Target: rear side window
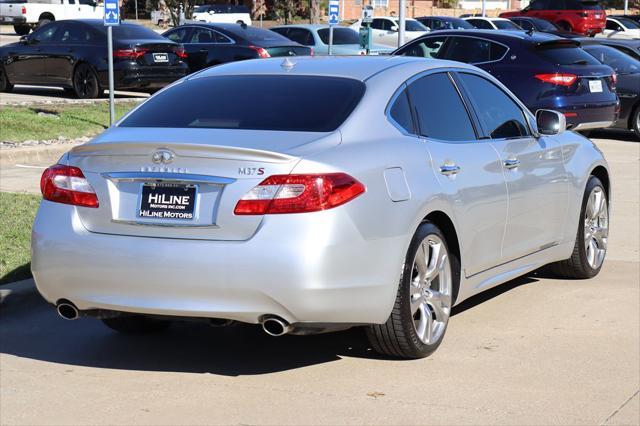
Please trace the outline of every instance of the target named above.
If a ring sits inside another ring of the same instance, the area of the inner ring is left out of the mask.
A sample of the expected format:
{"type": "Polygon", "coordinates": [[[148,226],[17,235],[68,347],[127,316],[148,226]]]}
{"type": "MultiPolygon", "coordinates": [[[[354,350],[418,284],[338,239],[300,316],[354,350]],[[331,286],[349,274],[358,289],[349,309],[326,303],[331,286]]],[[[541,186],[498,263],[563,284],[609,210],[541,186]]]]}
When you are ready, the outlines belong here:
{"type": "Polygon", "coordinates": [[[169,32],[164,34],[163,36],[174,42],[181,43],[185,41],[185,38],[188,32],[188,28],[186,27],[182,27],[177,29],[169,31],[169,32]]]}
{"type": "Polygon", "coordinates": [[[206,128],[320,132],[333,131],[340,126],[360,101],[365,91],[364,83],[353,79],[333,77],[286,75],[237,75],[233,76],[217,76],[193,78],[177,84],[157,94],[142,105],[118,126],[127,127],[206,128]]]}
{"type": "Polygon", "coordinates": [[[508,49],[504,46],[488,40],[468,37],[451,37],[446,50],[445,59],[468,63],[472,64],[488,62],[500,60],[506,53],[508,49]]]}
{"type": "Polygon", "coordinates": [[[492,25],[487,21],[482,19],[471,19],[467,21],[470,22],[475,28],[492,30],[494,29],[492,25]]]}
{"type": "Polygon", "coordinates": [[[287,36],[289,39],[302,45],[310,46],[315,44],[313,36],[309,30],[301,28],[293,28],[293,27],[289,29],[287,36]]]}
{"type": "Polygon", "coordinates": [[[553,44],[551,45],[544,45],[537,48],[539,55],[547,61],[556,65],[597,65],[600,63],[579,47],[573,44],[553,44]]]}
{"type": "MultiPolygon", "coordinates": [[[[354,30],[350,28],[339,27],[335,27],[333,31],[333,44],[340,45],[359,44],[360,42],[358,33],[354,30]]],[[[330,30],[327,28],[323,28],[318,30],[318,35],[324,44],[329,44],[329,34],[330,30]]]]}
{"type": "Polygon", "coordinates": [[[460,73],[459,75],[477,111],[478,117],[484,129],[492,139],[510,138],[521,137],[529,135],[525,119],[523,112],[520,108],[509,96],[493,83],[479,76],[465,73],[460,73]]]}
{"type": "Polygon", "coordinates": [[[447,141],[455,142],[474,141],[476,137],[471,121],[462,100],[446,73],[439,73],[423,77],[412,83],[409,87],[409,94],[417,117],[420,134],[426,137],[447,141]]]}
{"type": "Polygon", "coordinates": [[[414,133],[413,119],[412,119],[410,106],[407,94],[405,89],[395,100],[390,110],[390,117],[401,127],[408,133],[414,133]]]}

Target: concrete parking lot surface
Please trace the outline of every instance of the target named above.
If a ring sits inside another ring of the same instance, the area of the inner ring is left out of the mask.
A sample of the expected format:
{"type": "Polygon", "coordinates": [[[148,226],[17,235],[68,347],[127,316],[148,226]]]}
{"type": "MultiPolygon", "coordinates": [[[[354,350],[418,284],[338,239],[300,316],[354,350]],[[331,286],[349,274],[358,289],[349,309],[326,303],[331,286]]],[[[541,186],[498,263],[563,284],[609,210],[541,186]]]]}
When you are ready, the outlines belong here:
{"type": "MultiPolygon", "coordinates": [[[[476,297],[457,307],[442,347],[430,358],[410,362],[379,358],[368,347],[360,329],[318,336],[270,338],[255,325],[213,329],[201,323],[177,323],[166,333],[140,337],[119,336],[95,320],[63,321],[34,291],[9,296],[0,308],[0,424],[8,424],[381,424],[588,424],[631,425],[640,423],[640,258],[640,144],[624,134],[620,140],[596,139],[612,166],[614,197],[608,259],[600,275],[592,280],[558,280],[540,273],[520,278],[476,297]]],[[[21,179],[37,181],[40,170],[31,169],[21,179]]]]}

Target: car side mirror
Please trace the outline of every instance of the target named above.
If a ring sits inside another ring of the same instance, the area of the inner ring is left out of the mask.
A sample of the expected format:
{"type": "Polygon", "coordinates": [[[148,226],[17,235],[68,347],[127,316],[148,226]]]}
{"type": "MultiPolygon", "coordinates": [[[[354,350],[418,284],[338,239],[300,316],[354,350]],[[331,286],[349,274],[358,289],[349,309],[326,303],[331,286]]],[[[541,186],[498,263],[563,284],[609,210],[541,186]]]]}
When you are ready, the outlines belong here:
{"type": "Polygon", "coordinates": [[[536,123],[539,133],[543,135],[556,135],[566,131],[566,117],[562,113],[552,110],[547,110],[541,109],[536,112],[536,123]]]}
{"type": "Polygon", "coordinates": [[[399,28],[397,28],[399,27],[395,25],[393,26],[392,26],[390,30],[393,32],[397,32],[399,28]]]}

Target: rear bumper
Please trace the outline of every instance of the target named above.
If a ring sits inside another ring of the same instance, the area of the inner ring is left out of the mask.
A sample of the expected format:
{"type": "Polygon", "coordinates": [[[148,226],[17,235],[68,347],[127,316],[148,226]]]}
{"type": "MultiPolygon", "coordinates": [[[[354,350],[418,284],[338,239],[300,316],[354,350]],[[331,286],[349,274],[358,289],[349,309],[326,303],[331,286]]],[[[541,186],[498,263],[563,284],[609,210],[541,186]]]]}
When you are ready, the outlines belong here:
{"type": "Polygon", "coordinates": [[[256,324],[265,315],[277,315],[292,323],[310,322],[329,323],[382,323],[387,319],[394,301],[402,262],[409,236],[370,240],[364,239],[353,222],[341,208],[312,214],[266,216],[257,235],[246,241],[207,241],[120,236],[91,233],[85,229],[74,207],[43,201],[33,227],[32,242],[32,269],[38,290],[51,304],[66,298],[82,310],[97,309],[185,317],[223,318],[256,324]]]}
{"type": "Polygon", "coordinates": [[[7,24],[17,25],[26,24],[26,17],[22,16],[0,16],[0,23],[7,24]]]}
{"type": "MultiPolygon", "coordinates": [[[[179,65],[171,66],[133,66],[129,64],[119,65],[114,66],[114,82],[116,89],[152,89],[161,88],[187,75],[188,73],[188,67],[184,62],[179,65]]],[[[102,87],[108,87],[108,75],[105,70],[100,76],[101,83],[102,87]]]]}

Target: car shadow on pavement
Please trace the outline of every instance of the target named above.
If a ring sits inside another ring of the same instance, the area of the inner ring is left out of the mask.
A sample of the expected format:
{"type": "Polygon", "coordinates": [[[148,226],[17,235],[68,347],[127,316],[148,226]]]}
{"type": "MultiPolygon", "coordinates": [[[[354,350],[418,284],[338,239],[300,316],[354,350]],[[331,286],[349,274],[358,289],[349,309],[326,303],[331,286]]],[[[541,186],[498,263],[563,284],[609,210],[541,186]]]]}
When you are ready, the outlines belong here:
{"type": "MultiPolygon", "coordinates": [[[[0,353],[60,364],[113,369],[215,374],[229,376],[256,375],[289,370],[324,363],[338,361],[343,357],[394,360],[379,355],[368,346],[363,328],[354,328],[345,331],[311,336],[285,336],[276,338],[266,335],[258,325],[239,325],[217,328],[202,322],[176,322],[165,332],[141,336],[120,335],[104,326],[99,320],[86,318],[75,321],[66,321],[58,317],[53,307],[47,304],[38,293],[32,292],[12,300],[10,295],[0,309],[0,353]]],[[[519,278],[464,302],[454,309],[454,316],[520,286],[538,281],[530,278],[519,278]]]]}
{"type": "Polygon", "coordinates": [[[591,139],[612,139],[623,142],[640,142],[640,140],[634,132],[617,129],[598,129],[590,132],[588,136],[591,139]]]}

